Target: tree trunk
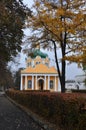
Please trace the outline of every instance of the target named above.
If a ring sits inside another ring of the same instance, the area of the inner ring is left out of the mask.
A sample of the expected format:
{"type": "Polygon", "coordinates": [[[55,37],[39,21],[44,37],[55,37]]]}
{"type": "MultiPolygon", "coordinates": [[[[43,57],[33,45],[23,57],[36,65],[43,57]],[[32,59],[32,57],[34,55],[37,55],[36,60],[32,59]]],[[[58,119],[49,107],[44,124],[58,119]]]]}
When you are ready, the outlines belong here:
{"type": "Polygon", "coordinates": [[[55,60],[58,73],[60,82],[61,88],[61,93],[63,89],[62,88],[62,75],[61,74],[59,65],[57,55],[56,49],[56,45],[55,41],[52,40],[52,41],[54,44],[54,48],[55,60]]]}
{"type": "MultiPolygon", "coordinates": [[[[65,91],[65,80],[66,66],[66,61],[64,60],[63,59],[65,56],[66,40],[66,34],[65,32],[64,43],[64,45],[61,40],[61,44],[62,54],[62,62],[61,63],[62,67],[62,71],[60,73],[60,69],[58,61],[56,49],[56,45],[55,41],[52,40],[52,41],[54,45],[54,51],[56,64],[57,69],[59,77],[61,88],[61,92],[64,93],[65,91]]],[[[62,36],[61,35],[61,37],[62,37],[62,36]]]]}
{"type": "Polygon", "coordinates": [[[61,82],[62,80],[61,85],[61,92],[64,93],[65,91],[65,70],[66,64],[64,60],[62,60],[62,73],[61,82]]]}

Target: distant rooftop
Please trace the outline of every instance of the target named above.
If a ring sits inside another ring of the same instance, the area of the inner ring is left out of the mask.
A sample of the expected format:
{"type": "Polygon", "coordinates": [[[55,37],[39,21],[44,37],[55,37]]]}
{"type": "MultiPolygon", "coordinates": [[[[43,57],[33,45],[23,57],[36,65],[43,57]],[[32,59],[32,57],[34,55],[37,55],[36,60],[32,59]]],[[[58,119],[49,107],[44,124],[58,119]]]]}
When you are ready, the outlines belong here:
{"type": "Polygon", "coordinates": [[[82,82],[86,79],[86,75],[84,74],[82,75],[76,75],[75,78],[76,80],[82,82]]]}

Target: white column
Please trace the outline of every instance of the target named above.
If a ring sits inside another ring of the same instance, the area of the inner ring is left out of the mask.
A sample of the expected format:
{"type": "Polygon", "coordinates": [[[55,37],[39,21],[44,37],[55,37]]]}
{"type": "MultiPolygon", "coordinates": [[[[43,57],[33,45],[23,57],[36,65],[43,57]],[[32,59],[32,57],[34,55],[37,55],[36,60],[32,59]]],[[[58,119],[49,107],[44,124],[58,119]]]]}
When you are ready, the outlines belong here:
{"type": "Polygon", "coordinates": [[[34,90],[34,76],[32,76],[32,90],[34,90]]]}
{"type": "Polygon", "coordinates": [[[27,76],[25,76],[25,90],[27,90],[27,76]]]}
{"type": "Polygon", "coordinates": [[[36,91],[37,89],[37,74],[36,76],[36,91]]]}
{"type": "Polygon", "coordinates": [[[55,86],[54,84],[55,88],[54,90],[57,91],[56,84],[56,75],[55,78],[55,86]]]}
{"type": "Polygon", "coordinates": [[[21,81],[20,90],[23,90],[23,86],[22,81],[23,76],[21,74],[21,81]]]}
{"type": "Polygon", "coordinates": [[[50,88],[50,76],[48,76],[48,91],[50,88]]]}
{"type": "Polygon", "coordinates": [[[44,86],[45,84],[44,89],[45,91],[46,89],[46,75],[45,77],[45,81],[44,86]]]}

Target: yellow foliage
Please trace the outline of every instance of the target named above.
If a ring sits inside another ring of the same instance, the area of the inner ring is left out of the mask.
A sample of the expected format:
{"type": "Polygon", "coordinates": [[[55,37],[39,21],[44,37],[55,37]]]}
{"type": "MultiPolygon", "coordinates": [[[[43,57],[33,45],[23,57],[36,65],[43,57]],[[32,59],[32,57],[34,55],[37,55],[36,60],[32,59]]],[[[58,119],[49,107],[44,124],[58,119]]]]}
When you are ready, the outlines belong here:
{"type": "MultiPolygon", "coordinates": [[[[36,0],[35,3],[34,7],[36,11],[35,15],[28,19],[28,26],[32,28],[33,28],[34,32],[35,30],[39,31],[39,34],[40,35],[43,35],[42,40],[47,40],[46,37],[52,39],[59,44],[60,43],[59,47],[64,47],[64,43],[65,43],[67,48],[67,45],[69,48],[67,49],[69,49],[75,53],[77,51],[82,51],[81,47],[84,48],[85,48],[86,45],[84,43],[86,40],[86,33],[83,31],[86,31],[86,14],[83,12],[85,12],[81,6],[82,5],[83,7],[83,2],[76,0],[71,1],[69,0],[65,0],[65,5],[64,3],[63,1],[59,0],[59,4],[56,5],[53,3],[48,2],[44,0],[36,0]],[[46,35],[43,33],[47,32],[46,35]],[[75,49],[70,49],[73,48],[77,48],[75,49]],[[38,30],[42,30],[40,31],[38,30]],[[82,35],[83,34],[85,35],[82,35]],[[41,32],[41,34],[40,33],[41,32]]],[[[75,56],[66,57],[65,57],[67,60],[70,59],[70,61],[74,60],[78,62],[78,61],[80,62],[83,57],[81,54],[78,57],[78,58],[74,55],[75,56]],[[75,60],[74,58],[75,57],[75,60]]],[[[37,35],[38,37],[38,32],[37,35]]]]}
{"type": "Polygon", "coordinates": [[[58,8],[60,9],[57,9],[56,15],[59,16],[63,16],[65,13],[64,9],[62,8],[58,8]]]}

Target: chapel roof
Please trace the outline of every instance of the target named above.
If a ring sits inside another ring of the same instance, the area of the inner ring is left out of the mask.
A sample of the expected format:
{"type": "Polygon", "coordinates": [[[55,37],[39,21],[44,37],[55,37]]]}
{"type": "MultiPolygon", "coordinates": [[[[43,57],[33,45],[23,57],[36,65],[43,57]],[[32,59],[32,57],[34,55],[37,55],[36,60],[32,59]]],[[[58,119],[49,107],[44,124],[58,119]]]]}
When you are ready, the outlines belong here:
{"type": "Polygon", "coordinates": [[[36,56],[40,56],[41,58],[45,58],[49,56],[47,54],[42,52],[42,51],[39,50],[41,49],[35,49],[28,54],[31,58],[36,58],[36,56]]]}
{"type": "Polygon", "coordinates": [[[57,69],[56,71],[55,67],[49,67],[43,64],[39,64],[34,67],[28,67],[20,72],[23,74],[27,73],[30,74],[36,73],[41,74],[39,73],[44,74],[57,74],[57,69]]]}

